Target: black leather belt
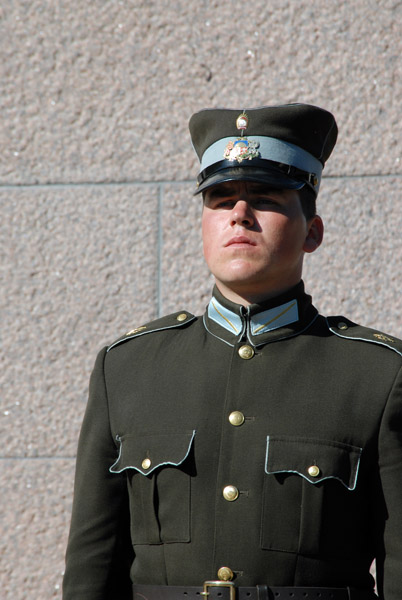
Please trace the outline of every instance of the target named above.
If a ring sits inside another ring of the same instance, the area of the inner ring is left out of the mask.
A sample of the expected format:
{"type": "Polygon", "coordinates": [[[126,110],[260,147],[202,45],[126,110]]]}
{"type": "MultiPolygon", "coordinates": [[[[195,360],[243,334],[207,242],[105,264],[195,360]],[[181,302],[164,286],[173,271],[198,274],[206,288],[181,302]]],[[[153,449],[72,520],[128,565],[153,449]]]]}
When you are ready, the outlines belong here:
{"type": "Polygon", "coordinates": [[[179,586],[133,585],[133,600],[286,600],[379,600],[373,591],[366,590],[357,590],[350,588],[299,587],[287,587],[260,585],[253,587],[235,587],[233,583],[221,581],[205,581],[203,587],[188,586],[179,586]]]}

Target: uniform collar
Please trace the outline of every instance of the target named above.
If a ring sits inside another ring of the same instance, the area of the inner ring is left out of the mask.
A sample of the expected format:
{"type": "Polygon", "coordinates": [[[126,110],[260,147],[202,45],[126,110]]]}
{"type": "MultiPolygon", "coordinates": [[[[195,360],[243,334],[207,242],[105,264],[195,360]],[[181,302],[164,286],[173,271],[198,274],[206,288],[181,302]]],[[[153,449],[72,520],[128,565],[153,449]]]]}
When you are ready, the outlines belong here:
{"type": "Polygon", "coordinates": [[[215,285],[213,295],[204,315],[204,323],[207,330],[214,336],[231,345],[246,341],[255,347],[261,346],[271,342],[300,334],[314,321],[318,313],[311,303],[311,297],[304,292],[304,286],[303,281],[283,294],[263,302],[244,307],[229,300],[223,296],[215,285]]]}

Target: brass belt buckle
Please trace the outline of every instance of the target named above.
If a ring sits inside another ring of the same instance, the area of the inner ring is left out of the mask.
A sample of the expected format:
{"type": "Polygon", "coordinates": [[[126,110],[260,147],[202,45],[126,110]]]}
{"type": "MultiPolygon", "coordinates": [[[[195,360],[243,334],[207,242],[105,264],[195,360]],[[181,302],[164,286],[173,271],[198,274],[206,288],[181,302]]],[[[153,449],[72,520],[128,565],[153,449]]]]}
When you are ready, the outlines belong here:
{"type": "Polygon", "coordinates": [[[208,588],[213,587],[226,587],[230,589],[230,600],[235,600],[235,588],[234,583],[230,581],[225,581],[217,580],[215,581],[205,581],[203,585],[203,591],[200,595],[207,597],[209,594],[208,588]]]}

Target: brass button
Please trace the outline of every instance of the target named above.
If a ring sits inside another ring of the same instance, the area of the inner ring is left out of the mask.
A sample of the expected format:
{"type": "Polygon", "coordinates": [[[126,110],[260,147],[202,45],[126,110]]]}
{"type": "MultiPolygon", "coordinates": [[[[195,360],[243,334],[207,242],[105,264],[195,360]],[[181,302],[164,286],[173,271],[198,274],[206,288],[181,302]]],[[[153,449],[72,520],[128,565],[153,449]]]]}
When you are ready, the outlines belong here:
{"type": "Polygon", "coordinates": [[[233,579],[234,575],[233,571],[228,567],[222,567],[218,570],[217,575],[219,580],[224,581],[230,581],[233,579]]]}
{"type": "Polygon", "coordinates": [[[142,468],[145,470],[149,469],[151,465],[151,460],[149,458],[145,458],[142,462],[142,468]]]}
{"type": "Polygon", "coordinates": [[[187,319],[187,315],[184,313],[182,313],[180,314],[175,318],[180,322],[181,322],[187,319]]]}
{"type": "Polygon", "coordinates": [[[255,354],[254,350],[251,346],[247,345],[244,345],[239,348],[238,353],[241,358],[245,360],[251,359],[254,355],[255,354]]]}
{"type": "Polygon", "coordinates": [[[237,427],[243,424],[245,420],[245,418],[242,412],[238,411],[233,411],[229,416],[229,420],[230,424],[237,427]]]}
{"type": "Polygon", "coordinates": [[[238,498],[239,494],[238,490],[235,486],[231,485],[227,485],[223,490],[223,496],[226,500],[230,502],[234,501],[238,498]]]}
{"type": "Polygon", "coordinates": [[[318,466],[317,465],[313,465],[308,468],[308,474],[312,477],[316,477],[320,474],[320,470],[318,466]]]}
{"type": "Polygon", "coordinates": [[[344,322],[339,322],[337,325],[338,329],[344,330],[348,329],[348,325],[344,322]]]}

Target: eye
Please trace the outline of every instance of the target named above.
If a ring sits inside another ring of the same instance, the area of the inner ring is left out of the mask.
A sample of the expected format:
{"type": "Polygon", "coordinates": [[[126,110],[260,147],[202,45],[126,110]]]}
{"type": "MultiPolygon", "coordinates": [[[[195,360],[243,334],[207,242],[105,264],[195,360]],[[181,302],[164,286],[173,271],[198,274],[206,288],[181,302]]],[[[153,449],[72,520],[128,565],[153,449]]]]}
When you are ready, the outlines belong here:
{"type": "Polygon", "coordinates": [[[218,202],[218,208],[227,208],[232,209],[235,204],[236,203],[232,200],[222,200],[218,202]]]}
{"type": "Polygon", "coordinates": [[[232,209],[235,203],[233,200],[225,199],[213,199],[206,203],[208,207],[215,210],[220,209],[232,209]]]}
{"type": "Polygon", "coordinates": [[[253,205],[257,207],[261,207],[275,205],[277,204],[277,202],[274,198],[265,196],[261,196],[253,200],[253,205]]]}

